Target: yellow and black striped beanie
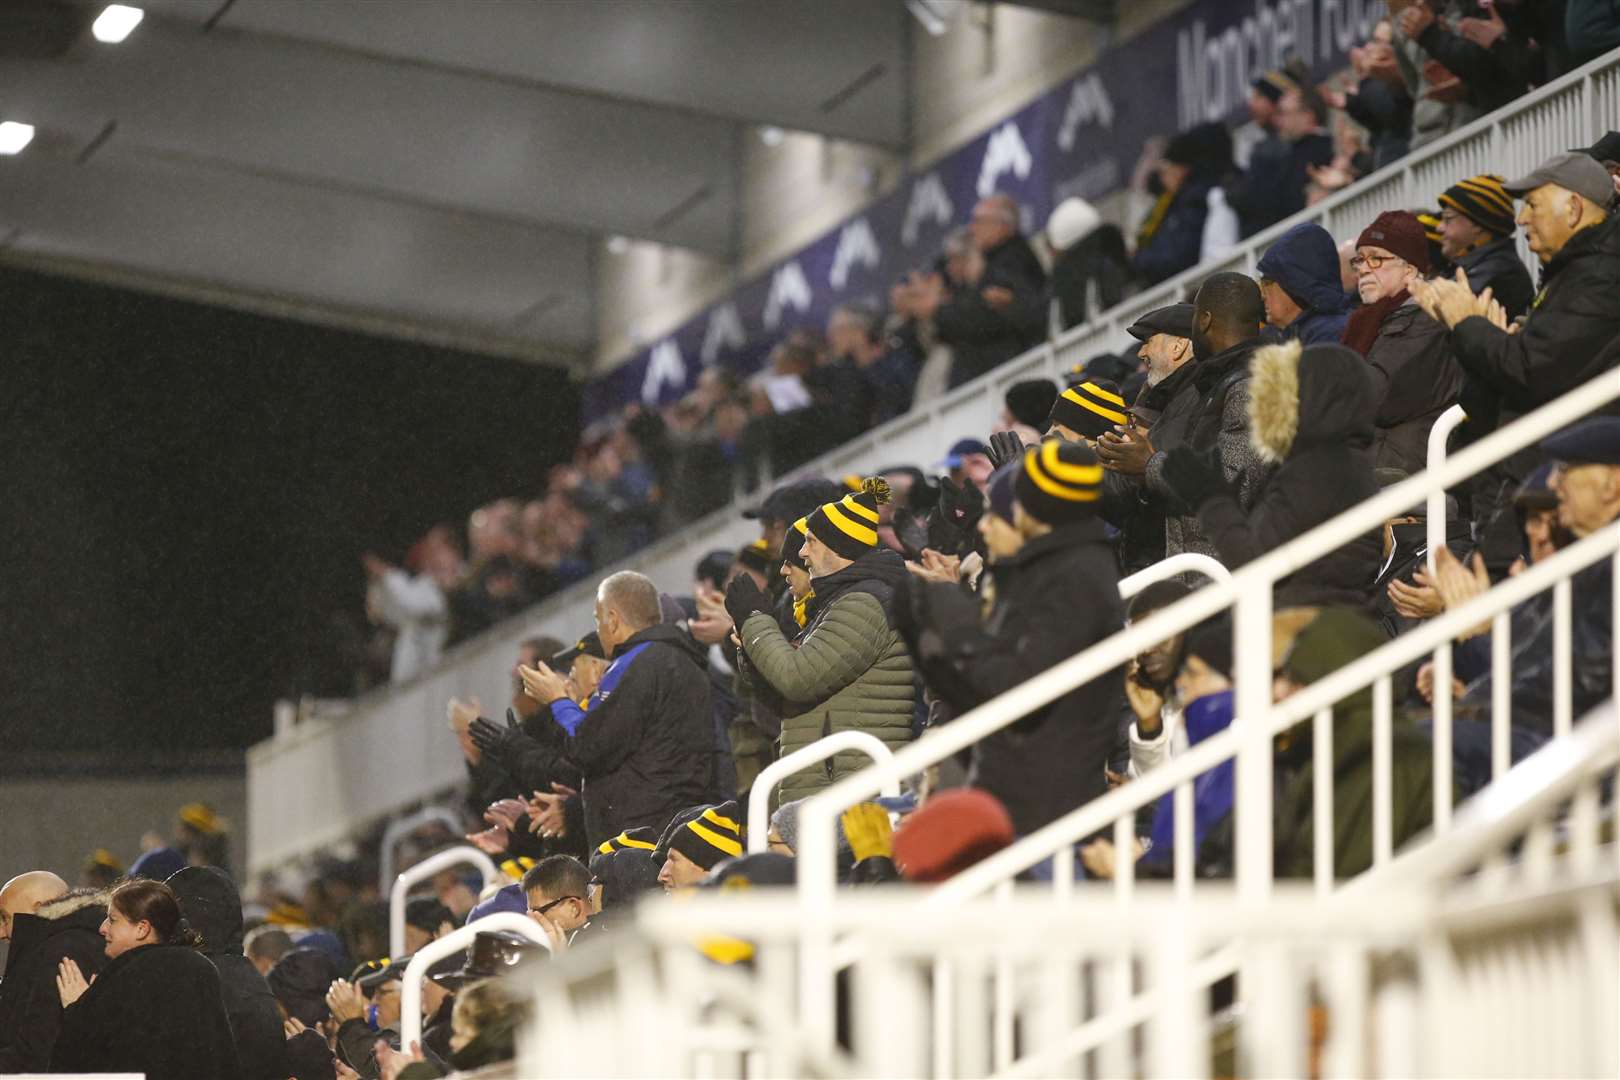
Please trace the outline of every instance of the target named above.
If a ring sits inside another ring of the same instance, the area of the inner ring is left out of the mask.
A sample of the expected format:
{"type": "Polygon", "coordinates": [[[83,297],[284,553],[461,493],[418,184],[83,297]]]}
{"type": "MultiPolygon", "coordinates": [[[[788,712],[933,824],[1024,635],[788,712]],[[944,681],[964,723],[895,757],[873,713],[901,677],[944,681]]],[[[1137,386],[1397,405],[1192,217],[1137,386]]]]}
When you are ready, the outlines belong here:
{"type": "Polygon", "coordinates": [[[1483,174],[1457,182],[1439,197],[1442,206],[1451,208],[1496,236],[1512,235],[1517,225],[1513,197],[1505,190],[1503,177],[1493,174],[1483,174]]]}
{"type": "Polygon", "coordinates": [[[597,854],[607,854],[624,849],[640,849],[650,852],[657,847],[658,837],[657,831],[650,827],[636,827],[622,832],[616,836],[602,842],[597,849],[597,854]]]}
{"type": "Polygon", "coordinates": [[[743,854],[745,833],[740,806],[734,799],[718,805],[695,807],[676,816],[666,830],[655,852],[655,860],[666,856],[670,850],[676,850],[706,871],[725,860],[743,854]]]}
{"type": "Polygon", "coordinates": [[[779,556],[780,561],[794,566],[802,570],[808,570],[801,553],[808,527],[807,518],[800,517],[786,531],[779,556]]]}
{"type": "Polygon", "coordinates": [[[819,507],[806,518],[807,531],[843,558],[854,560],[876,549],[878,542],[877,529],[880,519],[878,507],[890,502],[890,487],[882,478],[870,477],[863,480],[859,491],[819,507]]]}
{"type": "Polygon", "coordinates": [[[1057,424],[1069,429],[1086,438],[1094,440],[1117,425],[1127,424],[1126,404],[1116,383],[1103,379],[1087,380],[1066,389],[1053,403],[1047,426],[1057,424]]]}
{"type": "Polygon", "coordinates": [[[735,561],[751,571],[764,575],[769,573],[772,554],[765,539],[759,538],[741,547],[736,554],[735,561]]]}
{"type": "Polygon", "coordinates": [[[1083,443],[1068,443],[1050,440],[1026,452],[1021,469],[1014,480],[1014,494],[1017,501],[1030,516],[1048,525],[1056,526],[1081,520],[1093,514],[1101,494],[1103,470],[1095,453],[1083,443]]]}

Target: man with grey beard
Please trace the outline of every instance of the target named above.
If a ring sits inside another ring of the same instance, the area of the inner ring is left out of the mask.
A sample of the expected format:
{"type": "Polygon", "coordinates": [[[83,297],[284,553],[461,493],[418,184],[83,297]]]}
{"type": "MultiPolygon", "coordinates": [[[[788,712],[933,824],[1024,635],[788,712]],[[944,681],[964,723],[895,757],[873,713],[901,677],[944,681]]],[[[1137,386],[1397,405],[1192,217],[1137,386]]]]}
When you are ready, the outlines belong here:
{"type": "Polygon", "coordinates": [[[1193,382],[1192,305],[1183,302],[1146,313],[1127,331],[1142,343],[1137,355],[1147,364],[1147,382],[1128,414],[1133,422],[1103,435],[1094,448],[1105,467],[1103,512],[1106,520],[1121,531],[1118,551],[1123,575],[1155,563],[1165,556],[1165,520],[1172,507],[1149,481],[1148,464],[1157,455],[1185,441],[1191,416],[1198,407],[1202,395],[1193,382]]]}

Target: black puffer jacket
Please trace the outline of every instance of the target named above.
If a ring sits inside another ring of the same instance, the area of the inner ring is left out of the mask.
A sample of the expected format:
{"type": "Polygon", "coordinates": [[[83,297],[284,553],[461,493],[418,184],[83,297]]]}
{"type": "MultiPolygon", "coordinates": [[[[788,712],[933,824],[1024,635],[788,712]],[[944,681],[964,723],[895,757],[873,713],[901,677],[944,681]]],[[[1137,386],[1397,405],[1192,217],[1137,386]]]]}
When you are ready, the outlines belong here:
{"type": "Polygon", "coordinates": [[[552,717],[569,733],[565,750],[582,775],[588,850],[626,829],[646,826],[660,831],[678,811],[705,801],[714,789],[713,726],[706,655],[687,633],[673,624],[658,624],[638,632],[618,646],[587,711],[568,701],[551,704],[552,717]]]}
{"type": "Polygon", "coordinates": [[[63,1016],[56,980],[59,962],[71,957],[89,980],[107,963],[99,928],[106,915],[107,893],[96,890],[80,890],[43,905],[32,914],[23,912],[15,914],[4,976],[0,984],[0,1073],[41,1072],[47,1070],[63,1016]]]}
{"type": "Polygon", "coordinates": [[[1511,235],[1491,242],[1457,259],[1457,265],[1465,271],[1471,291],[1478,294],[1490,287],[1494,299],[1502,304],[1510,319],[1516,319],[1529,310],[1535,291],[1529,272],[1518,253],[1515,239],[1511,235]]]}
{"type": "Polygon", "coordinates": [[[1366,357],[1379,383],[1374,444],[1375,468],[1397,468],[1413,475],[1426,467],[1428,434],[1438,416],[1457,400],[1462,383],[1462,371],[1453,357],[1446,328],[1408,300],[1385,318],[1366,357]]]}
{"type": "Polygon", "coordinates": [[[243,953],[243,919],[239,891],[226,873],[213,867],[187,867],[170,876],[167,883],[175,894],[185,919],[204,939],[199,951],[213,963],[219,977],[225,1008],[245,1080],[284,1080],[288,1073],[284,1059],[285,1036],[276,1000],[264,978],[243,953]]]}
{"type": "Polygon", "coordinates": [[[130,950],[109,961],[93,985],[66,1011],[50,1064],[53,1072],[102,1073],[144,1073],[148,1080],[239,1080],[243,1075],[223,1002],[220,978],[214,966],[196,950],[181,945],[149,945],[130,950]]]}
{"type": "MultiPolygon", "coordinates": [[[[929,688],[959,715],[1022,683],[1118,631],[1124,621],[1117,576],[1100,519],[1064,526],[1027,543],[1017,555],[989,567],[996,600],[981,628],[977,623],[977,604],[950,585],[912,587],[913,628],[929,688]]],[[[1116,717],[1123,704],[1119,672],[1103,675],[975,745],[969,782],[992,793],[1007,806],[1018,834],[1026,835],[1106,792],[1104,769],[1117,735],[1116,717]]]]}
{"type": "MultiPolygon", "coordinates": [[[[1267,347],[1255,353],[1250,380],[1252,436],[1256,456],[1280,464],[1266,481],[1253,508],[1245,512],[1231,492],[1220,492],[1202,502],[1198,514],[1223,563],[1234,570],[1378,493],[1372,454],[1376,387],[1365,361],[1351,349],[1331,344],[1303,349],[1296,341],[1267,347]]],[[[1373,612],[1372,588],[1381,564],[1381,539],[1376,530],[1331,552],[1279,582],[1274,601],[1277,607],[1311,605],[1355,606],[1373,612]]]]}

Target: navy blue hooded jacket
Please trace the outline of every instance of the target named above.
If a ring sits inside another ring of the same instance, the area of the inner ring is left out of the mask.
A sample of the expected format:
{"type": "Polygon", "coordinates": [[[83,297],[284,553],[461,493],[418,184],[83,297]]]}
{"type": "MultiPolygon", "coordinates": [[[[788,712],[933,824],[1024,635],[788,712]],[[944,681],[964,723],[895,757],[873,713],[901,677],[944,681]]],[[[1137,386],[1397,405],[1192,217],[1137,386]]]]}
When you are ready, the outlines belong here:
{"type": "Polygon", "coordinates": [[[1258,264],[1259,275],[1279,284],[1304,311],[1302,315],[1282,332],[1285,339],[1297,339],[1305,345],[1340,343],[1352,305],[1342,286],[1337,248],[1330,234],[1314,223],[1301,223],[1287,230],[1267,251],[1258,264]]]}

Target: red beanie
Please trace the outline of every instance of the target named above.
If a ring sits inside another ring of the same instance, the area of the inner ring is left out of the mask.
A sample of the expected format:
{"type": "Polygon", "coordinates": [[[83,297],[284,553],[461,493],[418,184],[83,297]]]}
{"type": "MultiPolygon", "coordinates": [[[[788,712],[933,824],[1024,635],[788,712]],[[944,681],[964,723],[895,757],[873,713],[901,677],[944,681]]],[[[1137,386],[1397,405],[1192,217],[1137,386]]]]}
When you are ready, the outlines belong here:
{"type": "Polygon", "coordinates": [[[1405,211],[1385,211],[1357,237],[1356,247],[1376,247],[1385,250],[1409,263],[1421,273],[1426,274],[1431,270],[1429,246],[1424,228],[1415,215],[1405,211]]]}
{"type": "Polygon", "coordinates": [[[992,795],[980,789],[964,788],[949,790],[929,799],[924,806],[908,817],[894,834],[894,856],[896,864],[908,881],[930,883],[943,881],[1011,844],[1015,838],[1012,821],[1004,805],[992,795]]]}

